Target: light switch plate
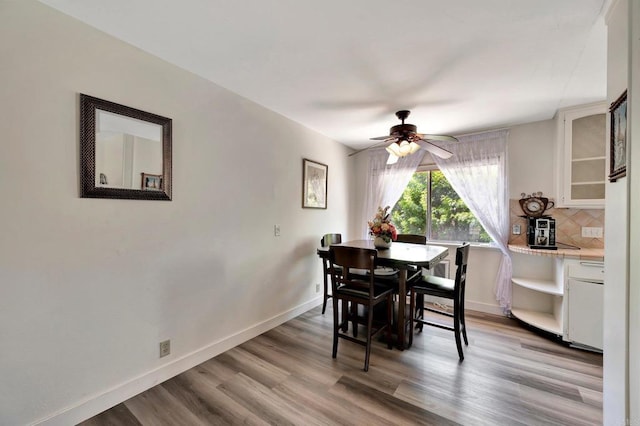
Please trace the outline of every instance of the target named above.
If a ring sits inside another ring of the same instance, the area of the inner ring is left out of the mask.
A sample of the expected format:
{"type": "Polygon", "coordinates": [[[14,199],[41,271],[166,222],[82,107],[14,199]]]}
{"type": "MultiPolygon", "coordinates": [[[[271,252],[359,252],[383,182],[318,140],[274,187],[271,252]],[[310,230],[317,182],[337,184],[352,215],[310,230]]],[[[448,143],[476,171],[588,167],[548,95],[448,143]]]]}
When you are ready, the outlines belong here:
{"type": "Polygon", "coordinates": [[[581,233],[582,237],[589,238],[602,238],[603,236],[603,228],[601,227],[582,227],[581,229],[581,233]]]}

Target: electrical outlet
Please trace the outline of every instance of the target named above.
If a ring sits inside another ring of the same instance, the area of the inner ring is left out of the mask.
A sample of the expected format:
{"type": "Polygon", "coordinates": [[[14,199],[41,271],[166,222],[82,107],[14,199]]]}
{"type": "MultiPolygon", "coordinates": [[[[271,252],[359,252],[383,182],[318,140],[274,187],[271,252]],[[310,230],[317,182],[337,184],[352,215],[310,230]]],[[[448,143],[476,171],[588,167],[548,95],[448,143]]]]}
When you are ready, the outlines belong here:
{"type": "Polygon", "coordinates": [[[518,224],[514,224],[512,228],[512,234],[515,235],[520,235],[521,233],[521,226],[518,224]]]}
{"type": "Polygon", "coordinates": [[[277,224],[275,225],[274,226],[274,236],[279,237],[281,234],[280,226],[281,225],[277,224]]]}
{"type": "Polygon", "coordinates": [[[319,293],[320,291],[320,284],[316,284],[316,293],[319,293]]]}
{"type": "Polygon", "coordinates": [[[167,340],[160,342],[159,346],[160,352],[160,358],[164,357],[170,354],[170,340],[167,340]]]}

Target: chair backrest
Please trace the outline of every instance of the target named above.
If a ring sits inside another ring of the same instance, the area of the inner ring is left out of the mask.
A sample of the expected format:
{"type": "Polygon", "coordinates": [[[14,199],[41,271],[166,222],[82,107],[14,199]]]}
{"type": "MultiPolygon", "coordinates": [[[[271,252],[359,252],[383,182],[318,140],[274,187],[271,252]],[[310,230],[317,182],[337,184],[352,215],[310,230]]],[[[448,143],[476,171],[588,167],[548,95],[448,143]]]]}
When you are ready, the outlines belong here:
{"type": "Polygon", "coordinates": [[[338,244],[342,242],[342,238],[340,233],[332,233],[330,234],[326,234],[322,237],[320,243],[322,248],[323,247],[327,247],[331,245],[332,244],[338,244]]]}
{"type": "Polygon", "coordinates": [[[373,299],[374,295],[374,271],[377,261],[377,250],[373,249],[351,247],[337,246],[331,245],[329,251],[329,258],[332,287],[334,295],[338,287],[345,285],[358,290],[369,294],[369,298],[373,299]],[[366,276],[358,275],[356,276],[348,272],[343,274],[343,271],[349,271],[352,269],[365,270],[369,272],[366,276]]]}
{"type": "Polygon", "coordinates": [[[464,243],[456,249],[456,264],[457,268],[455,280],[455,285],[459,288],[459,292],[463,298],[464,296],[464,291],[466,280],[466,276],[467,266],[469,251],[470,243],[464,243]]]}
{"type": "Polygon", "coordinates": [[[426,236],[415,234],[398,234],[396,240],[398,242],[408,243],[421,244],[426,244],[426,236]]]}

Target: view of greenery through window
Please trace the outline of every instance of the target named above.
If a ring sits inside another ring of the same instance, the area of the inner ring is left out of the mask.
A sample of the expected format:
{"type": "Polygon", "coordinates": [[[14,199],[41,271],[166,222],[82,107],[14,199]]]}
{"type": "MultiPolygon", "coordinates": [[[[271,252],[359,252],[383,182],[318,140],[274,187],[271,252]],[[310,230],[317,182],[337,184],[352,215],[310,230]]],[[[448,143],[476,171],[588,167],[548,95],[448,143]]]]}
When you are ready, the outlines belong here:
{"type": "Polygon", "coordinates": [[[479,242],[490,242],[492,240],[439,170],[429,172],[416,172],[407,186],[403,194],[391,213],[392,222],[400,233],[426,235],[428,240],[479,242]]]}

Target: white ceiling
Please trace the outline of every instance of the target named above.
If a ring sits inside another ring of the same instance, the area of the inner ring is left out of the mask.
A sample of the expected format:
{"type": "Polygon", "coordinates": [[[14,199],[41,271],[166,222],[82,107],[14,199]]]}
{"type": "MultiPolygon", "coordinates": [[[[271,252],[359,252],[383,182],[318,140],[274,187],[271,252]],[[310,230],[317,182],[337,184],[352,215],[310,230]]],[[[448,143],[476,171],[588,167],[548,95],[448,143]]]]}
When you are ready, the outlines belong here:
{"type": "Polygon", "coordinates": [[[167,61],[177,65],[340,142],[358,149],[372,143],[367,138],[388,134],[389,127],[399,123],[393,113],[402,108],[413,111],[407,122],[417,125],[420,133],[458,134],[551,118],[559,108],[606,99],[606,29],[603,16],[606,0],[252,0],[40,0],[46,4],[167,61]]]}

